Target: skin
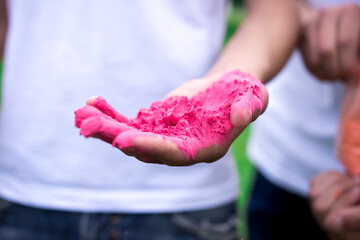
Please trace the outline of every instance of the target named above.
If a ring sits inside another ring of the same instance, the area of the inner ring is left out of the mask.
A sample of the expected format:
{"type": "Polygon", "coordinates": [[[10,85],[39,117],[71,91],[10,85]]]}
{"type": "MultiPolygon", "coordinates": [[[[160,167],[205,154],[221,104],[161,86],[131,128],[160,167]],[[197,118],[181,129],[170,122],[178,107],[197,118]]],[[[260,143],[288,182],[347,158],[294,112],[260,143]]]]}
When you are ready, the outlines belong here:
{"type": "MultiPolygon", "coordinates": [[[[243,23],[239,28],[206,76],[200,79],[191,80],[171,92],[167,97],[175,95],[191,97],[199,92],[204,91],[212,82],[217,81],[219,76],[225,72],[236,69],[240,69],[245,72],[248,72],[265,83],[278,73],[286,62],[296,44],[298,31],[298,22],[295,1],[283,0],[252,0],[247,2],[247,15],[243,23]]],[[[265,105],[262,109],[256,109],[253,114],[249,114],[240,106],[234,104],[232,107],[231,121],[234,127],[226,144],[219,144],[198,150],[194,159],[188,160],[176,145],[176,144],[161,137],[140,135],[133,139],[133,144],[126,148],[120,149],[126,154],[135,157],[141,161],[153,163],[158,163],[170,165],[188,165],[203,162],[212,162],[221,158],[228,150],[231,144],[241,132],[265,110],[268,100],[268,93],[264,86],[262,90],[265,105]]],[[[92,105],[96,97],[92,97],[87,100],[87,105],[92,105]]],[[[95,137],[102,138],[101,134],[94,134],[95,137]]]]}
{"type": "Polygon", "coordinates": [[[327,233],[332,240],[354,240],[360,238],[360,179],[351,176],[347,174],[331,171],[327,171],[316,176],[311,183],[311,189],[309,193],[309,198],[314,215],[319,224],[327,233]]]}
{"type": "Polygon", "coordinates": [[[359,57],[360,43],[360,7],[354,4],[346,4],[338,6],[321,9],[314,9],[308,6],[303,2],[299,2],[298,5],[301,27],[301,36],[300,45],[304,61],[307,67],[314,75],[323,80],[335,80],[339,79],[345,81],[351,80],[359,75],[360,71],[359,57]]]}
{"type": "MultiPolygon", "coordinates": [[[[200,79],[191,80],[170,93],[167,97],[174,95],[186,96],[190,97],[199,92],[204,90],[224,72],[236,69],[240,69],[251,74],[259,79],[264,83],[268,81],[283,67],[295,46],[298,32],[298,20],[296,12],[295,0],[252,0],[247,2],[247,15],[243,23],[224,50],[206,76],[200,79]]],[[[240,133],[266,109],[268,98],[267,90],[263,88],[264,107],[255,111],[250,115],[239,106],[237,105],[232,106],[232,110],[231,120],[234,128],[226,144],[221,144],[202,149],[196,153],[196,157],[189,162],[184,155],[174,143],[157,136],[139,136],[135,138],[132,145],[125,149],[120,149],[127,155],[133,156],[142,161],[153,163],[160,163],[170,165],[187,165],[202,162],[212,162],[217,160],[223,156],[227,151],[232,143],[240,133]]],[[[0,46],[2,50],[6,34],[7,25],[6,0],[0,0],[0,46]]],[[[99,138],[107,142],[110,140],[102,135],[95,133],[93,137],[99,138]]],[[[94,102],[94,97],[87,99],[87,104],[90,105],[94,102]]]]}
{"type": "MultiPolygon", "coordinates": [[[[295,3],[295,0],[269,0],[265,1],[259,0],[249,0],[247,3],[247,15],[242,25],[237,31],[206,76],[200,79],[191,80],[171,92],[167,97],[174,95],[186,96],[190,97],[197,93],[206,89],[212,82],[216,81],[221,74],[225,72],[237,69],[248,72],[259,79],[264,83],[270,80],[283,67],[295,46],[298,32],[298,21],[295,3]],[[197,91],[193,90],[195,85],[197,91]]],[[[264,107],[255,111],[250,115],[243,109],[237,105],[233,105],[231,119],[234,128],[228,139],[227,144],[221,144],[202,149],[197,152],[195,158],[190,163],[174,143],[157,136],[153,137],[145,136],[136,137],[133,142],[133,145],[125,149],[120,149],[127,155],[133,156],[142,161],[172,165],[187,165],[202,162],[212,162],[221,158],[227,151],[232,143],[240,133],[266,109],[268,98],[267,90],[263,88],[264,107]]],[[[0,53],[3,52],[8,21],[7,19],[6,0],[0,0],[0,53]]],[[[103,136],[95,133],[93,137],[100,138],[106,142],[110,142],[109,138],[103,136]]],[[[94,102],[94,97],[87,99],[87,104],[90,105],[94,102]]]]}
{"type": "MultiPolygon", "coordinates": [[[[346,4],[338,6],[321,9],[313,9],[302,2],[298,2],[298,8],[300,23],[300,46],[305,64],[310,71],[321,80],[332,81],[340,80],[352,85],[353,80],[359,78],[360,68],[359,54],[360,42],[360,10],[359,6],[352,4],[346,4]]],[[[310,203],[315,217],[320,225],[332,240],[345,240],[360,239],[360,193],[359,180],[347,174],[332,172],[325,172],[320,174],[313,179],[309,196],[310,203]]],[[[352,97],[351,101],[356,98],[347,94],[347,98],[352,97]]]]}
{"type": "MultiPolygon", "coordinates": [[[[165,140],[170,143],[175,142],[186,156],[186,161],[184,161],[182,153],[180,159],[173,156],[167,160],[166,164],[172,166],[187,165],[194,164],[196,154],[198,150],[211,145],[214,148],[206,148],[207,151],[214,149],[213,154],[206,159],[206,162],[211,162],[218,159],[220,154],[226,154],[222,151],[217,151],[216,145],[222,148],[223,144],[228,145],[234,137],[233,131],[230,135],[224,134],[214,134],[213,130],[218,128],[216,126],[210,127],[205,123],[203,129],[199,130],[203,133],[210,132],[200,141],[194,134],[184,138],[181,132],[172,136],[158,135],[140,130],[130,122],[134,120],[129,119],[117,112],[102,98],[95,97],[90,100],[89,105],[76,110],[75,115],[76,126],[81,128],[80,133],[86,137],[97,135],[104,140],[123,151],[129,150],[128,143],[132,147],[133,142],[142,137],[143,141],[151,140],[154,136],[161,141],[165,140]],[[187,151],[183,150],[187,147],[187,151]]],[[[262,93],[261,89],[266,89],[257,79],[251,79],[248,74],[243,77],[249,77],[249,89],[243,91],[240,98],[234,98],[230,97],[232,100],[225,105],[221,102],[228,97],[228,91],[233,91],[232,95],[237,92],[236,85],[232,85],[233,88],[218,86],[215,90],[213,86],[202,97],[210,94],[214,94],[223,99],[218,102],[203,101],[204,106],[200,106],[203,111],[212,112],[217,108],[215,104],[219,104],[226,108],[229,115],[223,112],[224,121],[222,126],[227,132],[233,130],[230,116],[234,116],[234,112],[237,108],[247,110],[242,114],[242,118],[251,116],[253,111],[260,112],[263,108],[262,93]],[[220,90],[227,94],[221,96],[220,90]],[[253,86],[257,86],[255,89],[251,90],[253,86]]],[[[188,90],[189,94],[198,89],[197,83],[203,83],[200,81],[192,81],[191,84],[187,84],[188,89],[182,88],[173,92],[168,96],[173,96],[188,90]]],[[[145,162],[153,161],[153,159],[148,159],[146,154],[141,149],[138,151],[131,149],[137,154],[137,158],[145,162]]],[[[161,116],[164,109],[153,109],[152,118],[161,116]]],[[[233,73],[225,77],[227,81],[231,81],[232,77],[240,75],[233,73]]],[[[154,149],[161,146],[155,145],[145,151],[152,154],[154,149]]],[[[179,108],[178,112],[186,115],[188,110],[179,108]]],[[[199,121],[203,122],[209,120],[207,116],[203,115],[204,118],[199,121]]],[[[215,83],[220,77],[213,76],[214,81],[208,81],[215,83]]],[[[196,109],[202,101],[196,101],[196,109]]],[[[236,129],[242,128],[247,126],[239,126],[236,129]]],[[[220,84],[225,85],[224,79],[220,84]]],[[[223,108],[219,113],[225,110],[223,108]]],[[[223,148],[225,152],[228,149],[223,148]]],[[[213,95],[210,96],[214,100],[213,95]]],[[[170,132],[174,131],[173,128],[170,132]]]]}

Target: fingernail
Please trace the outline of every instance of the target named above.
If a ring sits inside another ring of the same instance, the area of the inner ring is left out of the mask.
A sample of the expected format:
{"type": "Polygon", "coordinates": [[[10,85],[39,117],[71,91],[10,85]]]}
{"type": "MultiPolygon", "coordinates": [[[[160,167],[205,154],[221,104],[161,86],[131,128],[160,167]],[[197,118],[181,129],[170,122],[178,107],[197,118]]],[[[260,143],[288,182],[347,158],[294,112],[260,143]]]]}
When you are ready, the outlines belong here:
{"type": "Polygon", "coordinates": [[[251,119],[252,117],[247,109],[243,108],[232,108],[231,115],[231,121],[234,126],[238,128],[246,127],[249,123],[250,125],[251,119]]]}
{"type": "Polygon", "coordinates": [[[246,121],[251,121],[252,116],[252,112],[251,112],[247,109],[243,109],[245,108],[241,109],[239,112],[240,114],[240,118],[246,121]]]}
{"type": "Polygon", "coordinates": [[[88,98],[86,102],[87,105],[91,105],[95,102],[98,97],[99,96],[93,96],[89,98],[88,98]]]}

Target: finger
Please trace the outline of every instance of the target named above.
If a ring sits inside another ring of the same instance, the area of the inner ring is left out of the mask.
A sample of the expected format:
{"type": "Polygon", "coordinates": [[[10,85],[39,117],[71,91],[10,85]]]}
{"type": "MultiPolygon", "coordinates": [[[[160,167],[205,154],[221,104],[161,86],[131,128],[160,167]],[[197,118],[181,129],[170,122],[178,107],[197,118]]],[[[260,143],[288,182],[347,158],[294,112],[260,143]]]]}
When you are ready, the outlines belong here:
{"type": "Polygon", "coordinates": [[[347,209],[341,210],[340,215],[342,217],[343,221],[343,229],[351,231],[360,231],[360,207],[358,206],[351,209],[347,209]]]}
{"type": "Polygon", "coordinates": [[[159,160],[158,160],[154,158],[149,157],[148,155],[144,155],[132,147],[124,147],[120,150],[124,153],[129,156],[134,157],[143,162],[148,163],[161,164],[165,164],[159,160]]]}
{"type": "Polygon", "coordinates": [[[106,101],[103,97],[99,96],[91,96],[86,102],[86,104],[94,107],[98,109],[105,114],[116,120],[120,122],[128,123],[131,121],[127,117],[121,114],[117,111],[109,104],[106,101]]]}
{"type": "Polygon", "coordinates": [[[132,128],[123,123],[118,122],[110,118],[106,118],[98,116],[92,116],[82,121],[80,128],[80,134],[86,137],[94,137],[99,138],[109,143],[110,143],[114,140],[116,136],[122,132],[128,131],[132,129],[132,128]]]}
{"type": "Polygon", "coordinates": [[[86,137],[92,137],[99,138],[109,143],[111,143],[116,136],[121,132],[131,130],[132,128],[123,123],[117,121],[106,115],[96,108],[91,106],[85,106],[75,111],[75,126],[80,128],[80,134],[86,137]]]}
{"type": "MultiPolygon", "coordinates": [[[[130,156],[134,156],[138,159],[144,162],[165,164],[171,166],[186,166],[195,164],[201,162],[211,163],[219,159],[225,155],[229,148],[232,141],[228,141],[222,144],[218,144],[206,147],[197,139],[191,138],[184,140],[177,138],[171,138],[151,133],[146,133],[135,130],[130,131],[119,134],[114,141],[113,145],[120,149],[130,156]]],[[[230,138],[236,139],[231,135],[230,133],[230,138]]]]}
{"type": "Polygon", "coordinates": [[[326,221],[326,227],[332,231],[335,232],[339,233],[344,232],[355,232],[360,231],[360,206],[353,206],[355,207],[351,207],[345,208],[335,211],[330,215],[329,216],[326,221]]]}
{"type": "Polygon", "coordinates": [[[249,86],[247,90],[241,94],[240,94],[234,99],[232,104],[230,113],[231,123],[237,128],[243,130],[253,121],[255,121],[260,114],[264,112],[267,106],[268,102],[268,92],[265,86],[261,85],[254,84],[254,85],[249,86]]]}
{"type": "Polygon", "coordinates": [[[330,213],[332,208],[340,196],[350,188],[354,183],[351,178],[343,174],[338,173],[334,172],[328,172],[322,175],[315,179],[315,182],[312,187],[309,194],[312,209],[317,219],[322,222],[325,217],[330,213]]]}
{"type": "Polygon", "coordinates": [[[307,20],[305,25],[302,30],[303,31],[302,38],[300,44],[302,52],[303,57],[306,65],[309,70],[315,74],[317,73],[320,66],[320,63],[318,51],[318,24],[320,13],[319,11],[313,11],[311,17],[307,20]]]}
{"type": "MultiPolygon", "coordinates": [[[[224,143],[224,145],[217,145],[209,146],[205,148],[201,148],[196,152],[195,163],[202,162],[211,163],[220,159],[221,158],[226,154],[230,147],[230,142],[226,142],[228,143],[224,143]]],[[[239,135],[238,133],[237,136],[239,135]]]]}
{"type": "Polygon", "coordinates": [[[323,191],[327,191],[334,183],[338,181],[342,178],[349,178],[349,182],[350,181],[350,177],[341,173],[334,171],[328,171],[321,173],[314,177],[311,181],[310,185],[311,185],[309,193],[309,198],[312,200],[316,198],[321,195],[323,191]]]}
{"type": "MultiPolygon", "coordinates": [[[[268,91],[266,87],[264,87],[266,86],[261,84],[259,87],[260,87],[262,101],[262,105],[260,105],[259,113],[256,118],[263,113],[264,113],[268,105],[269,97],[268,91]]],[[[257,119],[252,119],[252,121],[254,121],[257,119]]]]}
{"type": "Polygon", "coordinates": [[[339,56],[341,71],[341,75],[345,78],[354,77],[360,70],[359,56],[360,38],[360,14],[359,7],[355,5],[347,5],[345,11],[345,12],[341,17],[339,24],[338,44],[339,48],[339,56]]]}
{"type": "Polygon", "coordinates": [[[132,149],[134,150],[129,154],[135,156],[137,152],[142,156],[140,160],[145,160],[145,162],[154,162],[159,163],[160,161],[165,164],[172,166],[187,165],[193,164],[193,162],[186,158],[186,156],[183,151],[180,150],[178,146],[175,142],[171,141],[164,136],[157,135],[157,134],[141,132],[134,129],[134,130],[121,133],[114,140],[113,145],[121,150],[129,151],[127,150],[132,149]]]}
{"type": "Polygon", "coordinates": [[[333,205],[331,209],[331,211],[334,211],[345,207],[352,206],[353,206],[359,203],[360,201],[360,186],[358,183],[354,183],[348,188],[343,190],[343,191],[336,201],[333,205]]]}
{"type": "Polygon", "coordinates": [[[75,116],[75,126],[79,128],[81,127],[82,121],[90,117],[96,116],[100,116],[104,114],[99,110],[98,109],[91,106],[85,106],[78,109],[74,112],[75,116]]]}
{"type": "Polygon", "coordinates": [[[320,205],[327,206],[331,206],[335,200],[351,187],[355,184],[354,183],[353,181],[347,178],[337,178],[339,179],[328,184],[323,184],[324,188],[318,190],[318,196],[314,198],[318,198],[323,200],[320,205]]]}
{"type": "Polygon", "coordinates": [[[349,184],[344,184],[343,186],[339,186],[329,190],[323,194],[319,196],[316,200],[312,201],[312,209],[316,216],[320,221],[330,214],[340,195],[341,197],[344,191],[345,192],[352,186],[349,184]]]}
{"type": "Polygon", "coordinates": [[[320,14],[320,18],[318,30],[319,40],[318,48],[319,55],[320,67],[323,72],[323,76],[329,79],[339,78],[340,69],[339,66],[337,44],[338,27],[339,21],[339,11],[334,8],[327,8],[322,10],[320,14]]]}

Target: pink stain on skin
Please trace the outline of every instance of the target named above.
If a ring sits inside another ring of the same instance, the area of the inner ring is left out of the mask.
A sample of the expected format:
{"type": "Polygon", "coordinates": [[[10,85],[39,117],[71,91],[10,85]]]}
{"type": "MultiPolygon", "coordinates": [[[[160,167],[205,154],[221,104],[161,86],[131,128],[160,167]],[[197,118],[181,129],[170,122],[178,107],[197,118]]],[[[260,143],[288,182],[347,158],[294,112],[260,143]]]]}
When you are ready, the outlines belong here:
{"type": "Polygon", "coordinates": [[[104,98],[98,97],[91,106],[85,106],[75,111],[75,126],[81,129],[80,134],[88,137],[98,134],[106,137],[106,141],[111,142],[115,146],[121,149],[131,146],[136,136],[160,136],[175,143],[188,159],[194,159],[197,151],[202,148],[226,143],[229,139],[230,133],[233,128],[231,121],[230,115],[234,114],[235,109],[245,109],[250,116],[257,110],[261,110],[264,104],[261,89],[263,86],[260,81],[248,74],[236,70],[225,74],[217,81],[204,91],[189,99],[183,96],[178,96],[169,98],[162,101],[155,102],[147,109],[140,109],[136,118],[128,118],[120,114],[106,102],[104,98]]]}

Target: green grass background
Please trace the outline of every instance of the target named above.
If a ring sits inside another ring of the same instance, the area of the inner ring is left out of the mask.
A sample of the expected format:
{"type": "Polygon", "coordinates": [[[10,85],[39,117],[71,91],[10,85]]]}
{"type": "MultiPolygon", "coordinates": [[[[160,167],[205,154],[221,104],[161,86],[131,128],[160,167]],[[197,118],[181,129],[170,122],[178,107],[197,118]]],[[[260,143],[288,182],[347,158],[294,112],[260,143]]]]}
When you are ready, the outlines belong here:
{"type": "MultiPolygon", "coordinates": [[[[240,216],[239,229],[240,237],[246,239],[247,235],[246,218],[245,211],[251,186],[254,169],[253,165],[250,163],[248,158],[246,154],[246,147],[247,141],[250,131],[250,127],[248,127],[238,138],[232,145],[232,150],[235,160],[237,168],[240,178],[240,187],[238,203],[239,214],[240,216]]],[[[229,10],[227,29],[225,40],[225,44],[235,31],[242,20],[244,16],[244,9],[241,3],[233,5],[229,10]]],[[[2,70],[3,65],[0,63],[0,105],[1,103],[1,78],[2,70]]]]}

